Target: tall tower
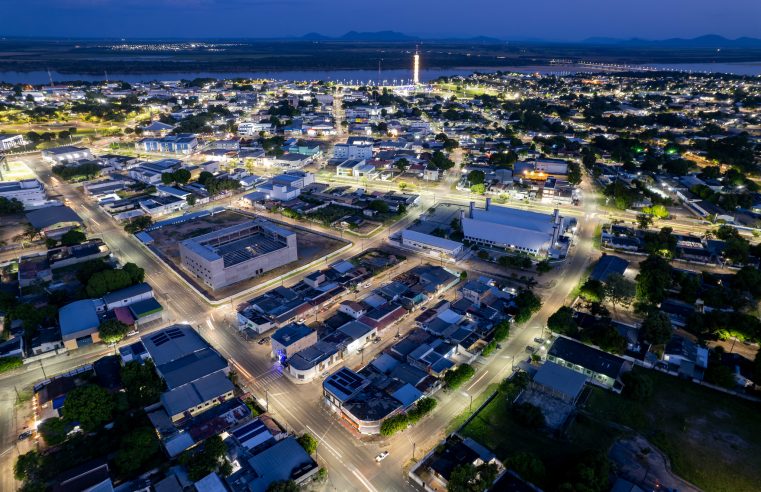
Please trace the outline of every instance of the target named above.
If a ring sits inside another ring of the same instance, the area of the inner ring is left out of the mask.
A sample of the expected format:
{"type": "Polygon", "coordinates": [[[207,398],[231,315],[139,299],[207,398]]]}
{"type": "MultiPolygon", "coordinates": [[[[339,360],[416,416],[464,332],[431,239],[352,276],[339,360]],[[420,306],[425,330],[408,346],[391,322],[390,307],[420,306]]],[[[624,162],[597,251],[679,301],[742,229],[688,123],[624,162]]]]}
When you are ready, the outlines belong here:
{"type": "Polygon", "coordinates": [[[417,46],[416,45],[416,50],[414,55],[413,56],[413,84],[417,86],[420,82],[419,77],[419,60],[420,58],[417,46]]]}

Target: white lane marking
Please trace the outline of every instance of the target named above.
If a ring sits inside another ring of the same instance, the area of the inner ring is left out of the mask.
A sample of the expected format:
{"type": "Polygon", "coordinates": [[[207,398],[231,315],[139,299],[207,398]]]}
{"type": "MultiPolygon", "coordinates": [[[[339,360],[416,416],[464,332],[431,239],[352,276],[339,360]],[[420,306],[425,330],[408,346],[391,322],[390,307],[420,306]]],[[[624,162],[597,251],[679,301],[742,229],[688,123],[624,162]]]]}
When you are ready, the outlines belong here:
{"type": "Polygon", "coordinates": [[[304,426],[318,439],[319,443],[324,444],[328,449],[336,458],[341,459],[342,457],[341,453],[332,446],[322,437],[308,425],[304,426]]]}
{"type": "Polygon", "coordinates": [[[482,375],[467,388],[468,390],[468,391],[482,379],[485,377],[488,372],[488,370],[485,370],[482,375]]]}
{"type": "Polygon", "coordinates": [[[361,473],[355,466],[349,464],[348,468],[360,481],[369,491],[374,492],[378,491],[372,485],[361,473]]]}
{"type": "Polygon", "coordinates": [[[210,318],[209,320],[207,317],[206,322],[212,331],[215,329],[213,323],[212,325],[210,318]]]}

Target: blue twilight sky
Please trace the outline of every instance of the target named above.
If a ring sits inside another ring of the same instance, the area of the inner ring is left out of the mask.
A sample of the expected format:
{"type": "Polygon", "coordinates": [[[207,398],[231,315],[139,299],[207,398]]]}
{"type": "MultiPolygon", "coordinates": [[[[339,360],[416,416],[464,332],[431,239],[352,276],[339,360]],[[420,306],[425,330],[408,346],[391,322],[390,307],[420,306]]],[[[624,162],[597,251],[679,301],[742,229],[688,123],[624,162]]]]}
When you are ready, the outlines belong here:
{"type": "Polygon", "coordinates": [[[23,0],[0,0],[0,36],[143,37],[176,37],[193,38],[216,37],[285,37],[317,32],[329,35],[339,35],[351,30],[364,31],[393,30],[425,37],[484,35],[510,39],[580,40],[593,36],[624,38],[637,37],[656,39],[717,34],[732,38],[740,36],[761,37],[761,0],[399,0],[23,0]]]}

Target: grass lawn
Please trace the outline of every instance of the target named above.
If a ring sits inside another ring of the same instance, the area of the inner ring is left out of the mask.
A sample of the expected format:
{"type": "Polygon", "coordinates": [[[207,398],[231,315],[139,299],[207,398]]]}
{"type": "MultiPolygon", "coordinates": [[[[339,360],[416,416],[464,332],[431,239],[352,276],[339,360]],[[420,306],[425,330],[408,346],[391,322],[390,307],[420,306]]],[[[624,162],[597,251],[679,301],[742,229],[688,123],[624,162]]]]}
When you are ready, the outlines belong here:
{"type": "Polygon", "coordinates": [[[470,437],[492,450],[501,461],[518,452],[528,452],[537,456],[544,464],[546,470],[554,470],[558,473],[548,473],[545,480],[536,484],[547,490],[552,490],[558,485],[564,474],[561,470],[565,470],[569,463],[586,454],[586,451],[605,450],[612,444],[617,434],[605,426],[590,419],[579,419],[573,423],[568,431],[563,436],[554,436],[549,433],[526,427],[513,419],[507,399],[500,395],[495,398],[459,433],[464,436],[470,437]]]}
{"type": "Polygon", "coordinates": [[[585,406],[588,411],[602,419],[619,423],[637,430],[669,456],[675,473],[707,491],[734,492],[759,490],[761,482],[761,405],[751,402],[673,377],[652,371],[634,368],[639,371],[646,371],[653,381],[654,390],[652,398],[646,402],[635,402],[618,395],[595,388],[585,406]]]}
{"type": "MultiPolygon", "coordinates": [[[[506,399],[498,395],[459,433],[476,440],[490,449],[502,460],[517,452],[529,452],[541,459],[547,470],[563,470],[566,465],[591,450],[605,451],[620,436],[628,432],[620,426],[627,427],[642,435],[667,455],[676,474],[708,492],[748,492],[761,490],[761,404],[748,401],[664,374],[635,367],[634,371],[645,371],[653,381],[653,395],[646,401],[635,401],[599,388],[589,388],[590,393],[583,406],[584,413],[580,413],[561,436],[524,427],[513,419],[506,399]]],[[[551,491],[561,473],[548,473],[545,482],[536,484],[551,491]]],[[[465,421],[466,414],[456,419],[458,425],[465,421]]]]}

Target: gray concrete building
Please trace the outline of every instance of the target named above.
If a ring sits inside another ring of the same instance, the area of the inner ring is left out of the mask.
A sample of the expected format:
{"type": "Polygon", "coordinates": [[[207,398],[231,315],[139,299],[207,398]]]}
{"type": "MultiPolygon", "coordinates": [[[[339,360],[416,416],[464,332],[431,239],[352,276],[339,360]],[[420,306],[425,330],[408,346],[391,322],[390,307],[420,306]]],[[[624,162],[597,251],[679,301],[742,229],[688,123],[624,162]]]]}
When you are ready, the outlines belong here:
{"type": "Polygon", "coordinates": [[[213,289],[218,289],[257,276],[298,259],[297,234],[260,218],[185,240],[180,243],[181,264],[191,273],[213,289]]]}

